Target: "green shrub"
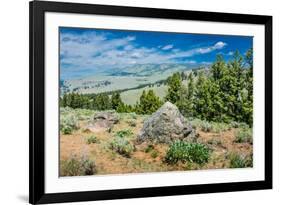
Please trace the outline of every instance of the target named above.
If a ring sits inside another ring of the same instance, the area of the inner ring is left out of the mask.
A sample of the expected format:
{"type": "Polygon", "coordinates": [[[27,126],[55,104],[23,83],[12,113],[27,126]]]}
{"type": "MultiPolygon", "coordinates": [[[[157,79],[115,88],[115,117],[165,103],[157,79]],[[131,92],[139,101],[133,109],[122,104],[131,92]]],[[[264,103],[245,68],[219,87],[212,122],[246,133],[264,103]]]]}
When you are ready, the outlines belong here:
{"type": "Polygon", "coordinates": [[[155,147],[151,144],[150,144],[145,148],[144,152],[145,150],[145,153],[147,153],[151,152],[154,148],[155,147]]]}
{"type": "Polygon", "coordinates": [[[199,119],[195,119],[189,118],[189,120],[191,124],[194,129],[198,128],[202,128],[201,127],[203,121],[199,119]]]}
{"type": "Polygon", "coordinates": [[[203,121],[201,124],[201,130],[205,132],[209,132],[212,131],[212,124],[206,121],[203,121]]]}
{"type": "Polygon", "coordinates": [[[67,135],[72,133],[73,132],[73,128],[72,128],[69,126],[63,126],[61,129],[61,131],[62,133],[67,135]]]}
{"type": "Polygon", "coordinates": [[[237,128],[249,128],[249,125],[245,123],[241,122],[232,121],[230,124],[230,127],[237,128]]]}
{"type": "Polygon", "coordinates": [[[128,137],[134,134],[133,133],[130,129],[129,129],[125,129],[127,130],[121,130],[116,132],[116,136],[121,138],[128,137]]]}
{"type": "Polygon", "coordinates": [[[73,114],[64,114],[60,116],[60,131],[64,134],[70,134],[75,130],[79,128],[78,124],[78,120],[76,116],[73,114]]]}
{"type": "Polygon", "coordinates": [[[249,142],[247,143],[252,143],[252,129],[248,128],[249,129],[240,129],[236,131],[235,136],[236,140],[235,138],[235,142],[240,143],[249,142]]]}
{"type": "Polygon", "coordinates": [[[191,123],[194,128],[199,128],[197,127],[201,128],[202,131],[207,132],[213,132],[218,133],[228,130],[230,128],[228,124],[224,123],[214,122],[202,121],[198,119],[197,119],[190,121],[193,123],[191,123]]]}
{"type": "Polygon", "coordinates": [[[137,127],[135,126],[137,125],[135,121],[128,121],[127,124],[128,122],[129,126],[133,127],[137,127]]]}
{"type": "Polygon", "coordinates": [[[87,144],[90,144],[99,142],[99,141],[96,136],[92,135],[88,137],[87,140],[87,144]]]}
{"type": "Polygon", "coordinates": [[[155,150],[153,150],[150,155],[151,155],[152,158],[154,158],[158,157],[158,152],[155,150]]]}
{"type": "Polygon", "coordinates": [[[211,128],[212,126],[211,131],[217,133],[223,132],[229,129],[230,127],[225,123],[221,123],[213,122],[211,128]]]}
{"type": "Polygon", "coordinates": [[[93,115],[94,115],[95,111],[87,109],[83,109],[79,108],[80,109],[74,109],[75,114],[79,120],[90,120],[93,115]]]}
{"type": "Polygon", "coordinates": [[[235,153],[230,153],[228,156],[229,161],[230,159],[230,168],[238,168],[253,167],[253,161],[252,156],[248,156],[235,153]]]}
{"type": "Polygon", "coordinates": [[[134,151],[134,146],[129,143],[129,141],[124,138],[118,137],[117,137],[111,142],[110,143],[110,149],[111,149],[115,151],[121,155],[126,157],[130,157],[132,152],[134,151]]]}
{"type": "Polygon", "coordinates": [[[90,175],[94,175],[96,172],[96,167],[94,161],[91,160],[85,157],[77,158],[79,157],[73,156],[69,158],[71,159],[65,160],[64,159],[61,163],[61,168],[60,172],[61,176],[77,176],[90,175]]]}
{"type": "Polygon", "coordinates": [[[133,119],[137,119],[137,117],[136,113],[130,113],[130,117],[133,119]]]}
{"type": "Polygon", "coordinates": [[[221,146],[222,145],[222,141],[218,139],[211,139],[207,141],[208,144],[216,146],[221,146]]]}
{"type": "Polygon", "coordinates": [[[169,163],[176,163],[179,161],[186,163],[184,162],[193,162],[198,164],[202,164],[207,163],[210,157],[210,149],[206,146],[204,144],[196,143],[190,143],[182,141],[175,141],[175,142],[171,144],[166,154],[165,160],[169,163]]]}

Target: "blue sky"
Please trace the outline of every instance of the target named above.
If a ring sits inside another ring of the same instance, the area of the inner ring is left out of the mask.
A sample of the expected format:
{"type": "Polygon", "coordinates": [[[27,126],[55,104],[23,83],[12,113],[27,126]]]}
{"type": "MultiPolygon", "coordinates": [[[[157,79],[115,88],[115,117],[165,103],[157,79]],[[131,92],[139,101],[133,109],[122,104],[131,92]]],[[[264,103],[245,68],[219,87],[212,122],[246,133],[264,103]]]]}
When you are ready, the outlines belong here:
{"type": "Polygon", "coordinates": [[[60,28],[60,66],[61,78],[65,79],[81,77],[112,69],[122,69],[123,67],[132,66],[138,64],[150,64],[173,63],[187,64],[193,67],[201,65],[209,65],[214,61],[217,54],[222,54],[225,60],[230,60],[237,49],[242,55],[250,48],[252,48],[252,37],[248,36],[235,36],[219,35],[175,33],[138,31],[111,30],[95,29],[73,28],[60,28]]]}

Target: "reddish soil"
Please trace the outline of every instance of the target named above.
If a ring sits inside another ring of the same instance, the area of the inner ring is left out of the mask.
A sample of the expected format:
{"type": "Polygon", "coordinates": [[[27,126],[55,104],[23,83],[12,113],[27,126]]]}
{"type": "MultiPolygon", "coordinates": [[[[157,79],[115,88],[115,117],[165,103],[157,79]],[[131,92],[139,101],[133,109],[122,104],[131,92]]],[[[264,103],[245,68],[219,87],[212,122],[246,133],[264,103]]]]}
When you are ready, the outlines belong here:
{"type": "MultiPolygon", "coordinates": [[[[227,158],[228,153],[234,152],[237,153],[242,153],[246,155],[251,155],[253,151],[252,145],[248,143],[235,143],[235,129],[233,128],[221,133],[204,132],[199,130],[196,131],[199,135],[198,142],[206,144],[212,149],[211,157],[208,163],[201,167],[196,164],[188,164],[178,163],[174,165],[170,165],[164,162],[165,155],[169,145],[161,144],[153,145],[154,148],[150,151],[146,153],[147,143],[135,144],[135,150],[129,158],[119,154],[109,148],[109,143],[114,137],[114,132],[124,129],[131,129],[134,134],[127,139],[134,145],[135,138],[141,128],[143,123],[141,119],[135,119],[136,127],[129,127],[128,121],[122,120],[117,124],[114,127],[111,133],[105,131],[93,133],[82,129],[75,131],[73,134],[60,136],[60,159],[61,161],[69,159],[72,156],[86,156],[95,161],[97,169],[97,174],[110,174],[133,173],[149,172],[170,171],[197,169],[212,169],[229,168],[229,161],[227,158]],[[87,144],[87,138],[91,135],[95,135],[98,139],[98,143],[87,144]]],[[[80,125],[84,125],[83,121],[80,125]]]]}

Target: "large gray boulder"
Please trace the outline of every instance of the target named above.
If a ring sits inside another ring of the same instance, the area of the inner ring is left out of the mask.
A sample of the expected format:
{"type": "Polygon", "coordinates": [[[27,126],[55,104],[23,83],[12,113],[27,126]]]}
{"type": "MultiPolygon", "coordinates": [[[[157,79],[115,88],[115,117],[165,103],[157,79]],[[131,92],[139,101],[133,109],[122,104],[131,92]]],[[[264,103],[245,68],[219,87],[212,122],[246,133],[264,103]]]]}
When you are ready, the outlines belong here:
{"type": "Polygon", "coordinates": [[[137,141],[140,142],[149,141],[157,143],[170,143],[173,141],[178,140],[195,141],[195,131],[192,126],[183,116],[178,109],[177,106],[169,102],[167,102],[154,113],[145,121],[142,129],[137,137],[137,141]]]}
{"type": "Polygon", "coordinates": [[[93,132],[108,131],[109,131],[113,128],[114,124],[118,123],[119,121],[119,119],[117,115],[114,111],[102,111],[104,112],[99,112],[94,115],[90,121],[88,127],[87,125],[87,129],[93,132]]]}

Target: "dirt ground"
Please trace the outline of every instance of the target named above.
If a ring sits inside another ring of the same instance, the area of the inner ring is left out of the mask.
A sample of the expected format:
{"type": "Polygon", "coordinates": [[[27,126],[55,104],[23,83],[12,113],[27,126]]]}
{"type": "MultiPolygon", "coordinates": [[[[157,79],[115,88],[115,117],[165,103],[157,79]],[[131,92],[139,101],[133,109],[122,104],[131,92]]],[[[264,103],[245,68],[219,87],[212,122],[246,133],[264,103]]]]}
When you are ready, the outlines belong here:
{"type": "Polygon", "coordinates": [[[143,119],[137,119],[134,118],[135,126],[131,126],[127,119],[122,119],[119,123],[115,125],[110,133],[106,131],[96,132],[95,133],[84,130],[85,122],[80,122],[80,129],[70,134],[60,136],[60,161],[66,160],[73,156],[86,156],[95,162],[97,170],[97,174],[110,174],[133,173],[149,172],[172,171],[202,169],[212,169],[229,168],[229,160],[227,157],[228,153],[234,152],[237,153],[242,153],[246,155],[251,155],[253,151],[252,144],[248,143],[235,143],[235,128],[232,128],[226,131],[220,133],[204,132],[199,129],[195,130],[198,134],[198,142],[208,145],[212,150],[210,159],[208,163],[202,166],[191,163],[178,163],[174,165],[167,164],[164,160],[168,145],[162,144],[157,144],[153,145],[153,156],[151,151],[147,152],[148,143],[136,144],[135,139],[143,124],[143,119]],[[129,128],[133,133],[132,137],[127,138],[131,143],[135,145],[135,150],[130,157],[125,157],[117,153],[109,148],[109,143],[113,140],[115,132],[129,128]],[[98,142],[90,144],[87,144],[87,138],[92,135],[96,136],[98,142]]]}

